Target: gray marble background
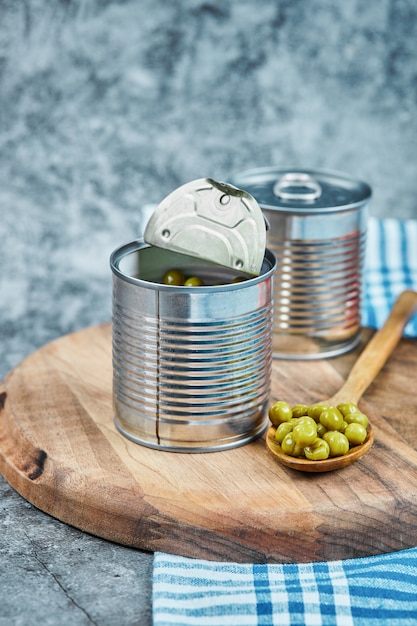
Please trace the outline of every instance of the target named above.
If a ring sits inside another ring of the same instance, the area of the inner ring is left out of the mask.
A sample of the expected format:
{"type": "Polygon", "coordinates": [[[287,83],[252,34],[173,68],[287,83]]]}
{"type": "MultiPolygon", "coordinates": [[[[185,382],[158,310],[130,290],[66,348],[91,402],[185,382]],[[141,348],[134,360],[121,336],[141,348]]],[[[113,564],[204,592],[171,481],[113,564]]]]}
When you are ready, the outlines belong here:
{"type": "MultiPolygon", "coordinates": [[[[367,181],[374,189],[373,215],[417,218],[417,5],[415,0],[205,0],[94,0],[0,0],[0,379],[30,352],[62,334],[111,319],[111,280],[108,259],[113,248],[142,234],[145,205],[158,202],[180,184],[206,175],[225,181],[234,171],[261,166],[327,168],[340,170],[367,181]]],[[[22,519],[31,519],[25,538],[15,536],[15,550],[36,555],[26,565],[27,570],[50,573],[38,557],[42,550],[31,535],[46,539],[52,531],[74,549],[73,531],[22,507],[27,506],[2,482],[2,513],[11,528],[22,519]]],[[[69,551],[65,565],[53,558],[53,549],[48,543],[52,572],[51,585],[57,584],[59,567],[67,567],[66,589],[71,586],[69,551]]],[[[134,623],[129,617],[113,621],[90,600],[89,610],[94,623],[134,623]]],[[[67,613],[75,618],[61,623],[90,623],[87,608],[80,618],[74,598],[67,597],[67,613]]],[[[119,549],[118,558],[125,559],[125,571],[136,572],[131,551],[119,549]]],[[[99,576],[111,576],[114,553],[99,576]]],[[[87,557],[92,539],[78,536],[87,557]]],[[[35,607],[36,585],[31,595],[35,607]]]]}
{"type": "Polygon", "coordinates": [[[374,189],[372,212],[382,216],[417,216],[417,6],[414,0],[346,0],[339,2],[308,0],[173,0],[88,1],[0,0],[0,232],[2,264],[0,310],[2,375],[29,352],[62,333],[110,319],[110,274],[107,260],[112,249],[142,234],[142,206],[157,203],[178,185],[208,175],[221,180],[244,168],[272,165],[338,169],[368,181],[374,189]]]}

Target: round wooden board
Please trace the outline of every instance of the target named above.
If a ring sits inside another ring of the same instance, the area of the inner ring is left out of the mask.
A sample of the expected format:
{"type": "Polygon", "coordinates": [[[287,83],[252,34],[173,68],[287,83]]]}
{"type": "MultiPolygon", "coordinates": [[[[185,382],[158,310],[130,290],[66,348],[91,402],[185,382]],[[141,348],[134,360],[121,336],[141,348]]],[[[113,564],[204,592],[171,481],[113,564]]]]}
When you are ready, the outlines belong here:
{"type": "MultiPolygon", "coordinates": [[[[206,559],[245,562],[298,562],[340,559],[388,552],[417,545],[417,402],[414,390],[417,368],[417,348],[414,340],[403,340],[367,394],[367,404],[361,405],[372,421],[376,438],[370,452],[349,467],[333,472],[312,475],[282,467],[266,449],[264,438],[234,450],[201,454],[184,454],[153,450],[126,440],[113,425],[112,403],[111,327],[105,324],[62,337],[35,352],[11,372],[0,387],[0,472],[23,497],[45,512],[73,526],[112,541],[150,551],[162,551],[206,559]]],[[[271,400],[284,399],[291,403],[321,400],[336,391],[370,333],[364,330],[363,342],[353,353],[334,359],[315,361],[273,361],[271,400]]]]}

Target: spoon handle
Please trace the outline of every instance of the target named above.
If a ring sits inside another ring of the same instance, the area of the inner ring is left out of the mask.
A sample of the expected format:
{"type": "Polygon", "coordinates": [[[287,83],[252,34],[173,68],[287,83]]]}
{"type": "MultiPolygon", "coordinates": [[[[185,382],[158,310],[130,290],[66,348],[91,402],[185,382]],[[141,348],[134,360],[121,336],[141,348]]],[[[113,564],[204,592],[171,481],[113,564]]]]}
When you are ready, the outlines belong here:
{"type": "Polygon", "coordinates": [[[388,317],[381,329],[376,332],[357,360],[340,390],[330,399],[334,406],[341,403],[348,402],[358,403],[363,394],[376,377],[401,338],[404,327],[417,310],[417,291],[407,290],[401,293],[394,304],[388,317]]]}

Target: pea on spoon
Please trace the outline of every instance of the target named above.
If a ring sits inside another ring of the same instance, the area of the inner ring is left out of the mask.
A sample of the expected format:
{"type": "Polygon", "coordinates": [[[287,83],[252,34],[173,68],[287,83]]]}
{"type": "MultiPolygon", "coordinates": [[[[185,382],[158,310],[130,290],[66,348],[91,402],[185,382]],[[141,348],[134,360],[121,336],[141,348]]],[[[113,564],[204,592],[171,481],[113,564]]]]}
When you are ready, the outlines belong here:
{"type": "MultiPolygon", "coordinates": [[[[331,397],[321,403],[333,406],[346,403],[352,403],[357,404],[366,390],[376,377],[400,340],[405,326],[410,319],[417,311],[417,292],[406,290],[401,293],[394,304],[388,317],[381,329],[376,332],[355,363],[342,387],[331,397]]],[[[275,427],[271,426],[267,432],[266,443],[268,449],[279,462],[293,469],[309,472],[324,472],[342,468],[352,463],[368,452],[374,440],[374,434],[371,424],[369,424],[366,438],[363,444],[351,448],[346,455],[315,461],[309,460],[304,458],[292,457],[282,452],[280,445],[275,440],[275,427]]]]}

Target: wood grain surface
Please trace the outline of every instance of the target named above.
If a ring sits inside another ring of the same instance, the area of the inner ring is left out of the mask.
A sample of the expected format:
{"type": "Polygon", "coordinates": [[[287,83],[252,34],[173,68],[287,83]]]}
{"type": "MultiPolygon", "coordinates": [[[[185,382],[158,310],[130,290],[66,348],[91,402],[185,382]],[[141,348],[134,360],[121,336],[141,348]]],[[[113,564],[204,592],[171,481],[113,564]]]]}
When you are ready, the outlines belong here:
{"type": "MultiPolygon", "coordinates": [[[[127,440],[114,428],[112,406],[111,325],[102,325],[62,337],[31,355],[8,375],[0,388],[0,471],[12,486],[33,505],[66,523],[109,540],[150,551],[162,551],[194,557],[241,562],[298,562],[329,560],[379,554],[417,545],[417,396],[415,392],[417,368],[417,341],[403,339],[366,394],[362,404],[374,426],[375,442],[369,453],[352,465],[339,471],[320,474],[307,474],[280,466],[266,449],[264,438],[234,450],[201,454],[185,454],[148,449],[127,440]]],[[[273,361],[271,400],[284,399],[291,403],[316,401],[335,393],[373,332],[364,329],[361,345],[352,352],[339,358],[313,361],[273,361]]]]}

